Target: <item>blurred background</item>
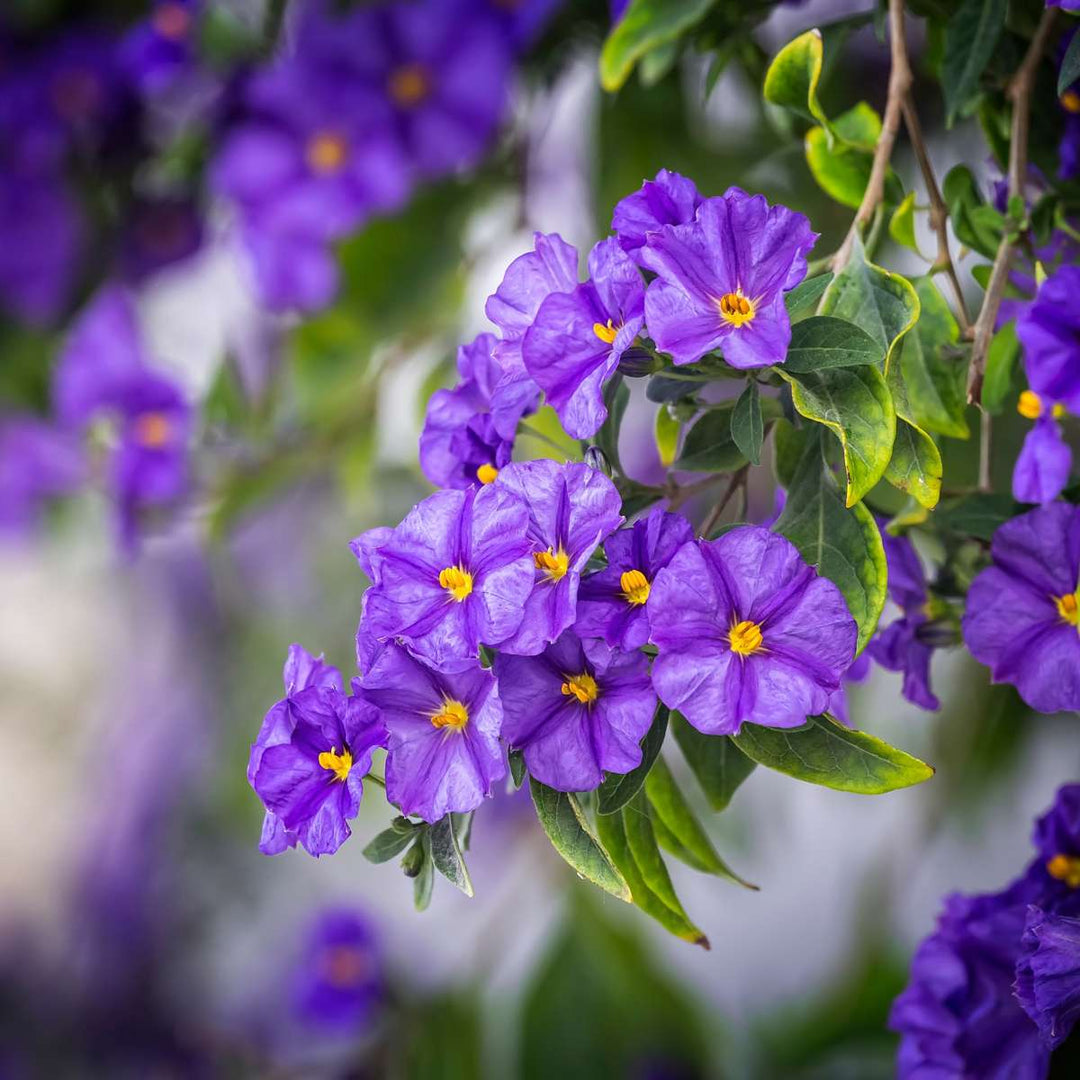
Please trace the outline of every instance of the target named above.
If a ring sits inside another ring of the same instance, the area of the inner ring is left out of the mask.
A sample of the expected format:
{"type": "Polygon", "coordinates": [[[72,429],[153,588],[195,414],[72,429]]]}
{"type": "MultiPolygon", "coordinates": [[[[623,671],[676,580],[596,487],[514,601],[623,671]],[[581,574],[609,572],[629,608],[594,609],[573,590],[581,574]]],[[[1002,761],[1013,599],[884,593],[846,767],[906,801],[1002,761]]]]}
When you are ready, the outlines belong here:
{"type": "MultiPolygon", "coordinates": [[[[429,911],[414,912],[411,886],[393,864],[369,865],[360,851],[394,814],[370,786],[350,841],[333,858],[258,853],[262,807],[244,778],[249,746],[265,711],[282,696],[281,661],[295,640],[350,674],[364,579],[346,542],[369,527],[394,523],[430,489],[417,468],[416,442],[429,393],[452,382],[455,347],[486,328],[484,301],[536,230],[557,231],[584,251],[608,231],[613,204],[663,167],[690,175],[707,195],[737,184],[806,213],[831,252],[851,219],[813,184],[792,122],[762,106],[759,83],[769,56],[799,31],[850,17],[823,100],[883,102],[888,53],[875,34],[870,0],[741,5],[742,28],[725,67],[714,61],[730,5],[717,8],[712,50],[674,51],[612,96],[600,91],[596,60],[612,14],[601,0],[547,3],[513,54],[506,113],[474,159],[416,179],[400,204],[331,239],[341,281],[333,298],[300,311],[267,301],[244,242],[245,210],[208,180],[214,149],[242,120],[249,73],[296,48],[298,3],[172,4],[200,28],[196,45],[164,65],[131,44],[167,5],[12,0],[0,17],[0,358],[0,416],[49,419],[51,377],[74,318],[104,281],[122,281],[134,298],[150,364],[180,386],[195,415],[190,487],[174,506],[142,516],[136,550],[117,550],[109,485],[91,480],[2,531],[0,566],[0,1077],[273,1076],[751,1078],[892,1076],[895,1045],[884,1018],[945,891],[997,889],[1027,861],[1029,824],[1080,766],[1070,717],[1034,716],[960,652],[938,651],[932,671],[943,709],[927,714],[900,698],[900,676],[878,669],[848,693],[852,721],[936,765],[930,784],[872,799],[840,794],[757,769],[722,816],[697,806],[723,856],[761,892],[672,867],[685,906],[713,944],[708,953],[670,938],[643,916],[573,877],[537,825],[527,793],[500,793],[476,815],[469,860],[477,896],[470,901],[439,880],[429,911]],[[18,76],[91,49],[137,74],[137,123],[68,134],[56,205],[35,213],[13,190],[32,153],[11,134],[27,116],[18,76]],[[163,257],[130,261],[141,238],[163,257]],[[57,240],[66,211],[79,223],[57,240]]],[[[987,187],[997,177],[972,120],[945,133],[933,85],[919,99],[939,174],[965,161],[987,187]]],[[[624,464],[644,483],[664,476],[652,434],[656,409],[637,384],[620,445],[624,464]]],[[[575,455],[552,414],[533,421],[555,444],[520,438],[520,456],[575,455]]],[[[754,469],[749,518],[763,520],[773,505],[771,469],[754,469]]],[[[1004,488],[1023,426],[1004,418],[996,434],[1004,488]]],[[[947,475],[974,475],[972,446],[945,439],[947,475]]],[[[26,494],[0,463],[0,502],[26,494]]],[[[894,164],[909,186],[917,172],[902,148],[894,164]]],[[[891,252],[889,266],[924,267],[912,253],[891,252]]],[[[671,742],[664,753],[679,776],[688,770],[671,742]]],[[[880,491],[883,515],[900,508],[880,491]]]]}

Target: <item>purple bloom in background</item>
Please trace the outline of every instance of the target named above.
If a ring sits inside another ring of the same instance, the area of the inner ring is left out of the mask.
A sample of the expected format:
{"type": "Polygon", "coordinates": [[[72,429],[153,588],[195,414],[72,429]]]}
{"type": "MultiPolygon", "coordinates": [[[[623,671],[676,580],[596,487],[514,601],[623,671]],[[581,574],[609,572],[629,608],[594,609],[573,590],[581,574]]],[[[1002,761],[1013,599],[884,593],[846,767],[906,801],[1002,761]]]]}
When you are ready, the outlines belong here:
{"type": "Polygon", "coordinates": [[[1021,952],[1016,971],[1015,993],[1019,1003],[1038,1028],[1044,1042],[1050,1049],[1056,1048],[1069,1034],[1080,1016],[1080,918],[1050,915],[1036,905],[1028,907],[1025,929],[1021,942],[1021,952]]]}
{"type": "Polygon", "coordinates": [[[584,641],[568,631],[538,656],[520,657],[499,653],[494,660],[505,712],[503,734],[511,748],[522,749],[529,773],[539,781],[560,791],[588,791],[601,784],[604,772],[627,773],[641,763],[640,741],[649,729],[657,703],[650,684],[647,659],[640,651],[619,652],[596,640],[584,641]]]}
{"type": "Polygon", "coordinates": [[[354,680],[355,691],[378,709],[389,735],[386,775],[386,797],[404,813],[434,823],[449,813],[474,811],[492,792],[492,786],[507,775],[505,755],[499,740],[504,711],[494,676],[475,661],[466,661],[437,670],[415,658],[402,646],[390,644],[380,653],[360,680],[354,680]]]}
{"type": "Polygon", "coordinates": [[[694,540],[693,529],[686,518],[657,508],[627,528],[615,531],[604,543],[608,566],[582,578],[578,592],[577,614],[573,629],[581,638],[600,637],[610,646],[627,650],[639,648],[648,642],[650,631],[647,604],[652,584],[657,574],[684,544],[694,540]]]}
{"type": "Polygon", "coordinates": [[[486,302],[485,314],[499,330],[501,336],[494,348],[494,355],[502,370],[498,391],[491,408],[497,432],[507,439],[512,439],[522,415],[536,409],[540,391],[526,369],[522,355],[524,338],[543,302],[551,293],[571,293],[578,285],[578,253],[557,234],[544,234],[537,232],[534,236],[534,250],[518,257],[511,262],[498,289],[486,302]]]}
{"type": "Polygon", "coordinates": [[[847,727],[852,727],[846,692],[848,684],[863,682],[869,674],[871,665],[869,650],[865,650],[856,658],[845,673],[841,687],[833,694],[828,707],[828,713],[847,727]]]}
{"type": "Polygon", "coordinates": [[[522,354],[526,371],[544,392],[548,403],[556,410],[566,432],[576,439],[593,436],[608,416],[603,401],[603,385],[644,326],[644,285],[639,270],[612,237],[594,246],[588,258],[590,279],[567,293],[552,293],[542,302],[523,342],[522,354]]]}
{"type": "Polygon", "coordinates": [[[86,463],[81,443],[68,432],[40,419],[28,416],[0,416],[0,534],[24,534],[38,523],[43,504],[49,499],[75,491],[86,479],[86,463]]]}
{"type": "Polygon", "coordinates": [[[1025,391],[1021,398],[1021,408],[1038,408],[1035,425],[1027,434],[1014,467],[1012,482],[1012,494],[1017,501],[1044,505],[1055,500],[1067,484],[1072,464],[1072,450],[1063,439],[1053,411],[1043,409],[1037,395],[1030,391],[1025,391]],[[1036,404],[1032,405],[1032,397],[1036,404]]]}
{"type": "Polygon", "coordinates": [[[1042,284],[1035,299],[1017,318],[1016,332],[1024,351],[1025,366],[1030,387],[1040,398],[1053,403],[1062,403],[1069,412],[1080,413],[1080,310],[1074,300],[1080,291],[1080,266],[1062,266],[1042,284]]]}
{"type": "Polygon", "coordinates": [[[139,200],[131,208],[120,243],[120,263],[125,277],[134,282],[138,282],[164,268],[189,257],[199,250],[203,239],[203,223],[197,207],[190,198],[166,198],[151,200],[139,200]]]}
{"type": "Polygon", "coordinates": [[[414,653],[437,664],[478,656],[480,643],[497,646],[517,631],[533,584],[534,568],[530,558],[529,507],[501,482],[466,491],[441,491],[420,502],[389,535],[380,529],[372,542],[354,541],[354,549],[375,585],[364,594],[363,628],[377,639],[401,638],[414,653]]]}
{"type": "Polygon", "coordinates": [[[437,390],[429,401],[419,445],[420,464],[426,478],[436,486],[461,489],[492,482],[511,457],[513,442],[498,435],[491,411],[493,398],[502,370],[491,353],[496,342],[494,335],[485,333],[458,349],[457,365],[461,381],[453,390],[437,390]]]}
{"type": "Polygon", "coordinates": [[[515,50],[527,48],[541,33],[555,12],[563,6],[564,0],[480,0],[492,15],[515,50]]]}
{"type": "Polygon", "coordinates": [[[580,577],[588,560],[601,542],[622,523],[621,499],[613,483],[601,473],[581,463],[559,464],[547,458],[523,463],[511,463],[500,474],[496,487],[516,494],[529,508],[528,541],[532,552],[533,585],[524,606],[524,614],[516,631],[500,644],[501,651],[517,655],[535,655],[560,636],[575,620],[580,577]]]}
{"type": "Polygon", "coordinates": [[[713,540],[685,544],[655,579],[647,605],[654,643],[660,648],[653,667],[653,681],[661,700],[705,734],[734,734],[747,722],[776,727],[795,727],[826,710],[854,656],[857,634],[854,622],[837,587],[808,566],[790,541],[759,526],[744,526],[713,540]]]}
{"type": "Polygon", "coordinates": [[[693,181],[677,173],[662,168],[654,180],[643,182],[641,189],[623,198],[615,207],[611,227],[624,251],[636,260],[650,233],[668,225],[683,225],[692,222],[703,199],[693,181]]]}
{"type": "Polygon", "coordinates": [[[888,564],[888,588],[890,599],[902,610],[902,617],[880,631],[867,646],[867,651],[876,662],[888,670],[903,673],[903,696],[909,701],[927,710],[937,710],[940,706],[939,700],[930,688],[930,663],[934,648],[935,637],[929,611],[930,599],[921,560],[908,537],[893,537],[883,530],[882,537],[888,564]]]}
{"type": "Polygon", "coordinates": [[[357,910],[344,908],[333,908],[321,912],[313,922],[307,932],[300,961],[294,974],[294,999],[299,1019],[320,1027],[348,1029],[352,1033],[359,1033],[370,1024],[381,1004],[383,996],[383,974],[376,936],[370,922],[357,910]]]}
{"type": "Polygon", "coordinates": [[[120,44],[120,62],[132,82],[142,93],[153,95],[166,90],[192,67],[196,54],[200,0],[156,0],[148,17],[131,30],[120,44]]]}
{"type": "Polygon", "coordinates": [[[357,814],[363,790],[362,778],[370,770],[373,750],[386,744],[386,734],[376,709],[364,700],[341,693],[338,672],[293,645],[285,666],[286,697],[269,711],[251,751],[248,772],[249,781],[274,819],[266,818],[261,849],[274,854],[297,841],[312,855],[333,854],[352,833],[347,822],[357,814]]]}
{"type": "Polygon", "coordinates": [[[1067,784],[1060,789],[1054,804],[1036,823],[1032,840],[1038,852],[1037,858],[1028,870],[1027,879],[1030,885],[1037,890],[1036,899],[1043,908],[1068,914],[1080,914],[1080,784],[1067,784]]]}
{"type": "Polygon", "coordinates": [[[733,186],[721,197],[704,200],[693,223],[662,228],[649,234],[639,256],[644,266],[659,275],[648,287],[645,310],[649,331],[658,348],[670,354],[676,364],[693,363],[718,348],[729,365],[743,369],[783,363],[790,340],[790,326],[783,294],[804,279],[807,269],[806,256],[817,239],[806,217],[780,205],[770,207],[762,195],[752,196],[733,186]]]}
{"type": "Polygon", "coordinates": [[[1053,503],[1011,520],[997,529],[991,547],[992,564],[976,577],[969,590],[962,637],[975,658],[990,667],[993,681],[1013,683],[1031,709],[1047,713],[1080,708],[1080,618],[1077,595],[1080,572],[1080,508],[1062,503],[1053,503]]]}
{"type": "Polygon", "coordinates": [[[1063,10],[1068,11],[1080,11],[1080,0],[1046,0],[1046,7],[1059,7],[1063,10]]]}

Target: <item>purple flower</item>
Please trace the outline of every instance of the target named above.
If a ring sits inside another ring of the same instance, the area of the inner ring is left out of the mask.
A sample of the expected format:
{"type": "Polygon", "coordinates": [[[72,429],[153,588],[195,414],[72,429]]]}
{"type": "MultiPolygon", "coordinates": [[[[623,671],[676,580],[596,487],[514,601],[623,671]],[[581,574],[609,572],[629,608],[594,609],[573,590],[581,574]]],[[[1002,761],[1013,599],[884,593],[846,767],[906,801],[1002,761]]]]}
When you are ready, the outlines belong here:
{"type": "Polygon", "coordinates": [[[1015,518],[997,529],[991,547],[992,564],[977,576],[969,589],[962,636],[974,657],[991,668],[993,682],[1012,682],[1030,708],[1046,713],[1080,708],[1080,617],[1077,594],[1080,571],[1080,508],[1062,503],[1054,503],[1015,518]]]}
{"type": "Polygon", "coordinates": [[[462,489],[493,481],[502,467],[510,461],[513,441],[499,436],[491,413],[492,399],[501,374],[500,366],[491,353],[497,340],[490,334],[480,334],[472,343],[458,348],[457,367],[462,380],[453,390],[436,390],[429,402],[419,446],[421,467],[428,480],[437,486],[462,489]]]}
{"type": "Polygon", "coordinates": [[[1024,350],[1025,366],[1030,387],[1040,398],[1053,403],[1061,403],[1069,412],[1080,412],[1080,310],[1074,302],[1080,288],[1080,266],[1062,266],[1043,282],[1034,301],[1024,309],[1017,319],[1016,332],[1024,350]]]}
{"type": "Polygon", "coordinates": [[[654,580],[648,603],[652,640],[660,649],[653,666],[653,681],[661,700],[705,734],[734,734],[747,722],[776,727],[795,727],[826,710],[854,656],[857,634],[854,622],[837,587],[805,564],[793,544],[759,525],[733,529],[716,540],[685,544],[654,580]]]}
{"type": "Polygon", "coordinates": [[[501,471],[495,487],[515,494],[529,507],[528,538],[533,560],[533,585],[524,606],[524,614],[516,631],[500,644],[501,651],[517,655],[535,655],[556,639],[575,621],[579,581],[587,561],[601,542],[622,523],[621,499],[613,483],[601,473],[581,463],[559,464],[546,458],[524,463],[512,463],[501,471]]]}
{"type": "Polygon", "coordinates": [[[752,196],[733,186],[721,197],[704,200],[693,223],[663,227],[649,234],[639,256],[644,266],[659,275],[646,292],[645,314],[650,334],[659,349],[670,354],[677,365],[695,362],[711,351],[720,348],[727,363],[735,368],[750,368],[784,363],[791,332],[783,294],[806,277],[806,256],[817,239],[804,216],[780,205],[770,207],[762,195],[752,196]]]}
{"type": "Polygon", "coordinates": [[[540,34],[556,10],[563,5],[564,0],[480,0],[496,20],[504,34],[515,49],[526,49],[540,34]]]}
{"type": "Polygon", "coordinates": [[[590,280],[574,287],[573,291],[552,293],[543,301],[523,341],[522,354],[526,371],[546,395],[548,403],[556,410],[566,432],[577,439],[593,436],[608,416],[603,401],[603,385],[644,326],[644,285],[639,270],[620,247],[616,238],[607,238],[593,247],[588,260],[590,280]]]}
{"type": "Polygon", "coordinates": [[[650,631],[647,604],[652,584],[658,573],[684,544],[693,540],[693,530],[686,518],[657,508],[627,528],[614,532],[604,543],[608,567],[583,577],[578,592],[577,614],[573,629],[581,638],[600,637],[610,646],[628,650],[641,647],[648,642],[650,631]]]}
{"type": "Polygon", "coordinates": [[[203,238],[202,220],[194,202],[186,197],[148,200],[139,200],[131,207],[121,240],[120,259],[123,272],[127,279],[136,282],[192,255],[200,248],[203,238]]]}
{"type": "Polygon", "coordinates": [[[154,95],[166,90],[191,68],[195,60],[201,0],[156,0],[149,16],[129,31],[120,45],[120,62],[134,85],[145,94],[154,95]]]}
{"type": "Polygon", "coordinates": [[[286,694],[266,715],[249,757],[248,779],[268,810],[260,849],[272,855],[298,842],[312,855],[333,854],[351,833],[348,821],[356,816],[362,795],[362,778],[370,769],[373,749],[386,744],[386,734],[376,709],[362,699],[343,695],[338,671],[294,645],[290,648],[284,671],[286,694]]]}
{"type": "Polygon", "coordinates": [[[1060,789],[1053,805],[1036,823],[1032,840],[1039,854],[1028,871],[1027,877],[1037,892],[1037,902],[1045,909],[1057,911],[1065,909],[1067,914],[1080,914],[1080,784],[1066,784],[1060,789]]]}
{"type": "MultiPolygon", "coordinates": [[[[1052,411],[1041,411],[1034,426],[1027,434],[1014,467],[1012,486],[1013,496],[1017,501],[1044,505],[1056,499],[1068,482],[1072,461],[1072,450],[1062,437],[1057,421],[1052,411]]],[[[1021,400],[1034,398],[1038,401],[1037,395],[1026,390],[1021,400]]]]}
{"type": "Polygon", "coordinates": [[[47,500],[73,491],[81,485],[86,475],[86,464],[81,445],[70,433],[42,420],[28,416],[0,417],[0,534],[23,534],[37,524],[43,503],[47,500]]]}
{"type": "Polygon", "coordinates": [[[938,636],[930,615],[931,604],[921,561],[910,540],[905,537],[893,537],[883,530],[882,537],[888,564],[888,587],[890,598],[902,610],[902,617],[880,631],[867,647],[867,651],[876,662],[886,669],[903,673],[903,696],[909,701],[927,710],[937,710],[940,706],[939,700],[930,688],[930,662],[938,636]]]}
{"type": "Polygon", "coordinates": [[[382,964],[374,931],[368,920],[357,910],[333,907],[320,913],[308,929],[301,960],[294,975],[294,996],[296,1011],[302,1020],[325,1028],[343,1028],[354,1034],[369,1025],[381,1003],[383,995],[382,964]]]}
{"type": "Polygon", "coordinates": [[[518,257],[511,262],[498,289],[487,301],[485,308],[486,315],[500,331],[501,337],[494,348],[494,355],[501,368],[502,374],[491,408],[497,430],[503,438],[512,439],[522,415],[535,410],[539,396],[538,388],[525,368],[522,352],[524,338],[542,303],[551,293],[569,293],[578,285],[578,253],[557,234],[544,234],[537,232],[534,236],[534,250],[518,257]]]}
{"type": "Polygon", "coordinates": [[[588,791],[601,784],[604,772],[627,773],[641,763],[640,741],[649,729],[657,704],[649,679],[647,658],[640,651],[618,652],[596,640],[584,641],[568,631],[537,656],[521,657],[499,653],[494,661],[505,712],[503,733],[510,747],[522,749],[529,773],[540,782],[561,791],[588,791]]]}
{"type": "Polygon", "coordinates": [[[363,624],[376,639],[400,638],[416,654],[436,664],[478,656],[480,643],[497,646],[516,632],[533,586],[534,568],[530,558],[529,507],[501,481],[475,490],[438,492],[418,504],[388,536],[381,529],[370,544],[361,538],[353,544],[375,585],[365,593],[363,624]]]}
{"type": "Polygon", "coordinates": [[[616,204],[611,225],[623,250],[637,260],[649,234],[667,225],[684,225],[692,222],[703,199],[693,181],[669,170],[661,169],[653,181],[645,181],[639,190],[625,197],[616,204]]]}
{"type": "Polygon", "coordinates": [[[848,705],[846,690],[849,684],[863,682],[869,674],[871,665],[869,650],[865,650],[855,659],[843,676],[843,681],[840,687],[831,697],[827,712],[845,726],[852,727],[848,705]]]}
{"type": "Polygon", "coordinates": [[[389,735],[386,775],[387,798],[406,815],[415,815],[433,824],[450,812],[466,812],[476,809],[492,792],[492,786],[506,775],[506,760],[499,738],[504,712],[494,676],[475,661],[466,661],[437,670],[415,658],[402,646],[391,644],[382,650],[360,680],[354,680],[355,691],[378,709],[389,735]]]}
{"type": "Polygon", "coordinates": [[[1028,909],[1020,956],[1016,969],[1015,994],[1022,1008],[1035,1023],[1044,1042],[1052,1050],[1070,1034],[1080,1014],[1080,918],[1050,915],[1032,904],[1028,909]]]}
{"type": "Polygon", "coordinates": [[[1068,11],[1080,11],[1080,0],[1046,0],[1046,7],[1059,7],[1063,10],[1068,11]]]}

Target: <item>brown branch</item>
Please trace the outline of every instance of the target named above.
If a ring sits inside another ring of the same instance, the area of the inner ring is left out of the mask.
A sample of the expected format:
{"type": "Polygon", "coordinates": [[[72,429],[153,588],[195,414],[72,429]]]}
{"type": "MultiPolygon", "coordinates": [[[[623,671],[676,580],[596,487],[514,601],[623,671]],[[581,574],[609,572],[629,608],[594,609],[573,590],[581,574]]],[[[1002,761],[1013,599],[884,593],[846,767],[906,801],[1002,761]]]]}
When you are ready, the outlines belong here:
{"type": "MultiPolygon", "coordinates": [[[[1056,8],[1046,8],[1024,57],[1008,86],[1007,95],[1013,104],[1008,171],[1008,194],[1010,204],[1015,197],[1022,198],[1027,174],[1027,153],[1031,98],[1038,68],[1056,19],[1056,8]]],[[[985,297],[974,327],[974,341],[968,389],[968,401],[980,404],[987,355],[1007,281],[1014,244],[1008,224],[997,251],[985,297]]]]}
{"type": "Polygon", "coordinates": [[[745,488],[747,482],[749,466],[744,465],[731,475],[731,479],[720,500],[712,509],[702,524],[698,534],[707,540],[709,534],[716,525],[735,492],[741,488],[745,488]]]}

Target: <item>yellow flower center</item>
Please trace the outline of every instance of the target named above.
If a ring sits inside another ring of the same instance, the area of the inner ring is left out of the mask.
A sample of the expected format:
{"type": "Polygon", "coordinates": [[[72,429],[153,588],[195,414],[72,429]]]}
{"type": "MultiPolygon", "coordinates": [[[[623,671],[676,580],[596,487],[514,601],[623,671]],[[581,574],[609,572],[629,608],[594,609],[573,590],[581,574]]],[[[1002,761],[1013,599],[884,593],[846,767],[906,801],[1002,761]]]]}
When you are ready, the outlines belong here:
{"type": "Polygon", "coordinates": [[[738,328],[754,319],[756,310],[754,301],[744,296],[740,289],[734,292],[730,292],[721,297],[717,304],[720,313],[723,319],[738,328]]]}
{"type": "Polygon", "coordinates": [[[470,595],[473,589],[473,579],[471,573],[459,565],[447,567],[440,571],[439,578],[439,585],[446,590],[455,602],[462,602],[470,595]]]}
{"type": "Polygon", "coordinates": [[[445,698],[440,711],[434,714],[430,718],[432,725],[436,728],[448,728],[457,732],[463,731],[468,723],[469,717],[467,708],[462,702],[449,698],[445,698]]]}
{"type": "MultiPolygon", "coordinates": [[[[1041,397],[1033,391],[1025,390],[1020,395],[1017,406],[1017,412],[1028,420],[1036,420],[1043,414],[1045,406],[1041,397]]],[[[1065,407],[1059,403],[1052,406],[1052,415],[1055,419],[1059,419],[1065,415],[1065,407]]]]}
{"type": "Polygon", "coordinates": [[[182,41],[187,35],[191,25],[191,16],[187,9],[180,3],[167,3],[160,6],[155,12],[152,18],[152,24],[155,31],[160,37],[173,41],[182,41]]]}
{"type": "Polygon", "coordinates": [[[363,949],[347,945],[340,945],[328,948],[321,965],[325,980],[332,986],[340,988],[356,986],[363,982],[369,971],[368,955],[363,949]]]}
{"type": "Polygon", "coordinates": [[[763,637],[760,625],[748,620],[742,620],[732,625],[728,634],[731,650],[741,656],[749,656],[763,649],[763,637]]]}
{"type": "Polygon", "coordinates": [[[622,573],[620,580],[622,595],[628,604],[635,606],[643,605],[648,599],[650,592],[650,583],[641,571],[635,569],[622,573]]]}
{"type": "Polygon", "coordinates": [[[319,754],[318,763],[322,768],[332,772],[336,781],[344,782],[347,778],[352,767],[353,761],[351,753],[345,746],[339,755],[333,746],[330,751],[325,751],[319,754]]]}
{"type": "Polygon", "coordinates": [[[490,464],[483,464],[477,468],[476,473],[477,478],[482,484],[486,485],[491,483],[498,477],[498,469],[490,464]]]}
{"type": "Polygon", "coordinates": [[[160,449],[169,443],[172,432],[172,426],[168,417],[161,412],[147,412],[137,417],[134,426],[134,436],[137,442],[149,449],[160,449]]]}
{"type": "Polygon", "coordinates": [[[1080,628],[1080,610],[1078,602],[1076,593],[1053,598],[1059,615],[1064,622],[1080,628]]]}
{"type": "Polygon", "coordinates": [[[339,172],[344,166],[348,158],[348,144],[341,135],[330,131],[321,131],[311,137],[306,146],[306,161],[311,171],[320,176],[328,176],[339,172]]]}
{"type": "Polygon", "coordinates": [[[597,700],[599,691],[595,678],[591,675],[584,672],[574,676],[568,676],[566,681],[562,682],[561,691],[563,695],[575,697],[581,704],[590,705],[597,700]]]}
{"type": "Polygon", "coordinates": [[[567,574],[569,561],[567,554],[561,545],[554,553],[551,548],[543,552],[535,552],[533,556],[536,569],[543,571],[549,582],[554,583],[562,579],[567,574]]]}
{"type": "Polygon", "coordinates": [[[1063,882],[1071,888],[1080,888],[1080,857],[1058,854],[1049,860],[1046,866],[1047,872],[1054,878],[1063,882]]]}
{"type": "Polygon", "coordinates": [[[1074,90],[1070,89],[1063,94],[1060,99],[1062,106],[1071,113],[1080,113],[1080,95],[1074,90]]]}
{"type": "Polygon", "coordinates": [[[610,317],[605,325],[598,322],[593,324],[593,331],[596,337],[606,344],[611,344],[614,342],[618,332],[618,328],[614,327],[610,317]]]}
{"type": "Polygon", "coordinates": [[[424,67],[418,63],[412,63],[400,67],[390,74],[388,84],[388,91],[392,99],[398,106],[408,109],[416,107],[427,97],[430,91],[430,82],[424,67]]]}

